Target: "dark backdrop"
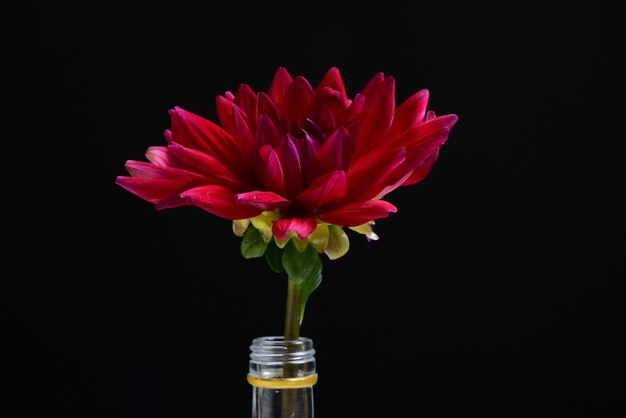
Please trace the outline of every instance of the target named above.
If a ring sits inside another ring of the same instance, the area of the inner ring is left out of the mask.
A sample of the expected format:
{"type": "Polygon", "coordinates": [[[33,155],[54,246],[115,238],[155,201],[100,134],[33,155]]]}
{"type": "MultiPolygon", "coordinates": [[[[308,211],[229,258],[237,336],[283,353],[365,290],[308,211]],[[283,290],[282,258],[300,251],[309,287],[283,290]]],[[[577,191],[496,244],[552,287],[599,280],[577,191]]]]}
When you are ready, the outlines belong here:
{"type": "Polygon", "coordinates": [[[1,10],[2,66],[2,293],[2,377],[5,381],[0,408],[15,408],[5,417],[244,417],[250,414],[251,390],[245,380],[251,338],[282,333],[286,279],[258,260],[243,260],[229,221],[191,207],[160,211],[114,184],[127,159],[142,159],[147,146],[164,144],[161,132],[169,126],[168,109],[177,105],[215,121],[214,97],[243,83],[264,91],[279,64],[317,84],[330,66],[338,66],[352,96],[379,70],[397,79],[396,102],[425,87],[430,90],[429,108],[440,114],[457,113],[460,118],[428,179],[387,196],[400,210],[377,223],[378,243],[350,233],[351,249],[344,258],[324,264],[324,281],[310,299],[301,333],[315,340],[320,380],[315,389],[317,417],[453,417],[473,415],[507,417],[612,417],[624,414],[624,376],[618,349],[624,344],[623,300],[618,283],[624,276],[622,213],[614,196],[622,195],[622,113],[624,65],[614,58],[623,54],[617,10],[606,10],[598,2],[382,2],[375,4],[231,2],[83,2],[3,1],[1,10]]]}

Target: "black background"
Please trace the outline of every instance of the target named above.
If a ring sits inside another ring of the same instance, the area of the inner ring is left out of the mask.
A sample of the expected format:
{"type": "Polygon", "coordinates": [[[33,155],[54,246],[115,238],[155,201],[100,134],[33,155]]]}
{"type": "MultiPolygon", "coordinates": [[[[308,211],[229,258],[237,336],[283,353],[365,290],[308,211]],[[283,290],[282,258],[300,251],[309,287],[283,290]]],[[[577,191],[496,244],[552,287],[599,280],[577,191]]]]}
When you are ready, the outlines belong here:
{"type": "Polygon", "coordinates": [[[380,241],[369,243],[359,234],[350,234],[352,248],[342,259],[324,262],[324,281],[310,299],[301,333],[315,340],[320,381],[315,389],[317,417],[458,417],[467,415],[509,417],[611,417],[624,415],[623,318],[624,236],[617,197],[623,195],[622,168],[624,66],[617,58],[623,54],[618,10],[604,9],[600,3],[534,1],[327,3],[156,2],[3,2],[1,11],[2,65],[2,238],[2,376],[6,384],[0,403],[6,417],[249,417],[252,391],[245,380],[250,342],[256,336],[281,334],[286,278],[270,271],[262,260],[244,260],[229,222],[192,206],[160,211],[114,184],[127,159],[141,159],[148,146],[165,144],[161,132],[169,126],[168,109],[176,105],[215,121],[214,97],[247,82],[254,90],[266,90],[279,64],[317,84],[330,66],[338,66],[351,97],[378,71],[395,76],[397,104],[419,89],[430,89],[429,108],[440,114],[455,113],[460,117],[429,176],[422,182],[387,196],[399,212],[376,223],[380,241]]]}

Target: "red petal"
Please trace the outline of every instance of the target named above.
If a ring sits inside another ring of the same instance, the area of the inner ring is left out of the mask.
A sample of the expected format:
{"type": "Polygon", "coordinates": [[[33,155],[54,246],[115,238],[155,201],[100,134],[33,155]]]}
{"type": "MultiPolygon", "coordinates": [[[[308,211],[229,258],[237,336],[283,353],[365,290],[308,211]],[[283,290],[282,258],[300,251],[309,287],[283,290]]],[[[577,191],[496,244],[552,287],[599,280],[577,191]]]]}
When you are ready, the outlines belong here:
{"type": "MultiPolygon", "coordinates": [[[[343,109],[338,106],[338,102],[335,100],[333,105],[333,99],[326,101],[319,101],[319,103],[315,103],[320,96],[318,95],[311,106],[310,112],[310,116],[315,122],[308,118],[305,120],[305,127],[311,122],[315,123],[323,133],[328,134],[333,132],[336,130],[336,126],[343,120],[343,109]],[[330,107],[335,106],[335,111],[330,107]]],[[[324,96],[328,98],[333,96],[324,96]]]]}
{"type": "Polygon", "coordinates": [[[358,118],[361,114],[363,110],[365,103],[366,99],[363,94],[356,94],[350,105],[346,110],[344,117],[344,124],[348,124],[349,122],[358,118]]]}
{"type": "Polygon", "coordinates": [[[350,176],[356,175],[367,170],[391,150],[403,148],[407,149],[407,160],[415,160],[417,153],[420,152],[420,161],[416,161],[416,164],[426,157],[432,152],[434,148],[428,146],[429,143],[437,140],[439,134],[443,133],[442,129],[448,129],[452,127],[457,119],[456,115],[447,115],[419,124],[405,132],[398,137],[377,147],[372,148],[368,153],[360,156],[353,162],[349,172],[350,176]]]}
{"type": "Polygon", "coordinates": [[[403,148],[398,150],[390,151],[381,155],[373,164],[363,167],[361,171],[350,170],[348,174],[348,184],[349,192],[344,201],[360,201],[372,199],[379,195],[382,190],[390,183],[390,178],[399,177],[395,172],[405,160],[406,156],[406,152],[403,148]]]}
{"type": "Polygon", "coordinates": [[[272,100],[266,93],[260,92],[258,95],[258,110],[259,120],[262,116],[266,115],[276,124],[279,118],[278,113],[276,106],[272,100]]]}
{"type": "Polygon", "coordinates": [[[434,152],[429,155],[421,164],[417,166],[406,180],[402,182],[401,186],[407,186],[421,181],[428,175],[437,159],[439,154],[439,147],[434,152]]]}
{"type": "Polygon", "coordinates": [[[357,154],[360,155],[372,148],[380,144],[380,140],[389,128],[393,119],[395,108],[395,98],[394,94],[395,88],[395,81],[393,77],[387,77],[373,92],[371,96],[367,96],[362,114],[359,119],[359,134],[357,144],[357,154]]]}
{"type": "Polygon", "coordinates": [[[291,201],[281,196],[271,192],[265,191],[253,191],[251,192],[241,193],[236,195],[236,202],[242,204],[253,206],[263,211],[271,210],[289,205],[291,201]]]}
{"type": "Polygon", "coordinates": [[[167,147],[161,146],[152,146],[148,148],[145,154],[146,158],[153,164],[157,166],[170,167],[176,165],[175,161],[173,161],[172,157],[167,147]]]}
{"type": "Polygon", "coordinates": [[[170,153],[181,162],[187,165],[190,169],[207,177],[210,183],[216,183],[234,190],[246,189],[246,184],[234,175],[218,160],[202,152],[184,147],[175,143],[173,143],[168,146],[170,153]]]}
{"type": "Polygon", "coordinates": [[[232,168],[241,166],[241,154],[237,145],[231,135],[219,126],[208,120],[178,107],[170,111],[172,120],[172,140],[186,147],[199,150],[220,160],[232,168]]]}
{"type": "Polygon", "coordinates": [[[374,198],[380,198],[384,196],[399,187],[402,186],[405,181],[410,177],[411,173],[411,172],[407,173],[397,179],[390,178],[390,183],[381,190],[381,192],[374,198]]]}
{"type": "Polygon", "coordinates": [[[345,128],[347,133],[343,136],[342,140],[343,144],[342,153],[342,168],[347,169],[351,164],[356,148],[356,143],[358,135],[358,123],[354,123],[354,124],[345,128]]]}
{"type": "Polygon", "coordinates": [[[116,177],[116,184],[137,196],[156,205],[157,210],[186,205],[186,202],[182,201],[179,196],[180,192],[188,188],[187,186],[191,183],[183,179],[170,180],[156,179],[151,179],[123,176],[116,177]]]}
{"type": "MultiPolygon", "coordinates": [[[[306,135],[308,135],[313,139],[319,144],[323,143],[327,139],[327,135],[321,128],[318,124],[309,118],[306,118],[303,129],[306,135]]],[[[333,132],[328,132],[331,133],[333,132]]]]}
{"type": "Polygon", "coordinates": [[[310,184],[320,176],[320,169],[319,162],[316,155],[319,146],[318,142],[309,135],[306,132],[304,136],[301,140],[300,155],[301,167],[303,174],[305,184],[310,184]]]}
{"type": "Polygon", "coordinates": [[[255,136],[255,143],[254,147],[257,149],[265,145],[269,145],[274,149],[280,142],[280,136],[279,132],[271,118],[266,115],[262,114],[259,118],[258,127],[255,136]]]}
{"type": "Polygon", "coordinates": [[[203,175],[179,168],[158,166],[147,162],[140,161],[128,160],[125,164],[125,169],[134,177],[149,179],[180,180],[186,181],[205,178],[203,175]]]}
{"type": "Polygon", "coordinates": [[[280,105],[283,101],[287,90],[293,80],[287,70],[283,67],[279,67],[275,73],[274,77],[270,86],[268,90],[268,94],[274,103],[280,105]]]}
{"type": "Polygon", "coordinates": [[[361,91],[360,93],[366,96],[367,96],[373,92],[379,85],[379,84],[383,82],[384,78],[384,73],[382,72],[378,72],[372,77],[366,85],[361,91]]]}
{"type": "Polygon", "coordinates": [[[171,130],[167,129],[165,131],[164,129],[163,135],[166,140],[168,143],[172,142],[172,134],[171,130]]]}
{"type": "Polygon", "coordinates": [[[252,218],[258,215],[262,211],[250,205],[241,205],[237,204],[236,195],[231,191],[224,187],[215,185],[209,185],[207,186],[200,186],[186,191],[181,194],[182,199],[192,205],[197,206],[215,215],[223,218],[232,220],[252,218]]]}
{"type": "Polygon", "coordinates": [[[236,135],[236,131],[234,126],[233,115],[233,102],[222,96],[217,96],[216,101],[216,109],[217,117],[221,126],[231,135],[234,136],[236,135]]]}
{"type": "Polygon", "coordinates": [[[394,142],[394,147],[406,147],[412,159],[416,152],[421,152],[424,159],[435,149],[429,146],[429,142],[438,141],[438,134],[443,132],[447,135],[450,129],[454,126],[458,119],[456,115],[452,114],[435,118],[420,124],[400,135],[394,142]]]}
{"type": "Polygon", "coordinates": [[[328,203],[341,198],[346,194],[348,190],[345,172],[341,171],[328,173],[315,180],[309,187],[299,194],[296,200],[301,203],[303,207],[310,211],[315,211],[328,203]]]}
{"type": "Polygon", "coordinates": [[[321,173],[326,173],[343,169],[342,164],[343,138],[348,135],[347,129],[341,128],[328,137],[326,141],[317,149],[317,159],[319,162],[321,173]]]}
{"type": "Polygon", "coordinates": [[[234,102],[245,114],[247,116],[246,120],[247,124],[253,129],[257,128],[256,127],[257,115],[257,96],[251,88],[246,84],[241,84],[235,93],[234,102]]]}
{"type": "Polygon", "coordinates": [[[356,203],[344,206],[337,209],[324,212],[319,214],[319,218],[323,221],[332,224],[340,226],[351,227],[358,226],[373,220],[387,217],[389,213],[397,211],[396,207],[390,203],[382,200],[372,200],[356,203]]]}
{"type": "Polygon", "coordinates": [[[236,134],[236,138],[239,143],[240,148],[243,159],[243,164],[247,165],[250,164],[254,148],[254,139],[251,128],[249,126],[243,113],[237,107],[233,106],[233,122],[236,134]]]}
{"type": "Polygon", "coordinates": [[[459,117],[455,114],[449,114],[447,115],[439,116],[428,120],[431,122],[437,121],[440,125],[445,127],[451,130],[453,126],[457,123],[459,117]]]}
{"type": "Polygon", "coordinates": [[[277,154],[280,160],[284,175],[285,183],[285,192],[287,197],[293,197],[302,191],[302,176],[301,165],[297,148],[295,144],[295,138],[288,134],[287,136],[283,137],[277,150],[277,154]]]}
{"type": "Polygon", "coordinates": [[[314,92],[308,81],[303,76],[297,76],[289,86],[285,94],[283,109],[290,121],[304,122],[307,111],[314,97],[314,92]]]}
{"type": "Polygon", "coordinates": [[[327,72],[322,80],[315,90],[318,95],[326,86],[340,93],[340,96],[345,107],[347,107],[349,103],[346,95],[346,91],[338,68],[336,67],[331,67],[327,72]]]}
{"type": "Polygon", "coordinates": [[[411,171],[420,165],[448,139],[449,132],[449,128],[440,128],[440,129],[432,132],[420,139],[420,141],[407,148],[407,165],[411,171]]]}
{"type": "Polygon", "coordinates": [[[400,185],[404,186],[418,182],[425,178],[437,158],[439,149],[443,143],[447,140],[449,133],[449,129],[445,127],[441,127],[422,136],[407,148],[407,157],[404,164],[396,171],[395,175],[398,180],[408,174],[411,175],[400,185]]]}
{"type": "Polygon", "coordinates": [[[286,239],[288,231],[294,231],[300,239],[305,239],[315,230],[317,223],[314,218],[309,217],[304,219],[296,218],[283,218],[279,219],[273,223],[272,230],[273,234],[279,239],[286,239]]]}
{"type": "Polygon", "coordinates": [[[412,128],[423,121],[425,114],[430,91],[423,89],[411,96],[396,109],[392,125],[387,135],[390,138],[395,138],[409,129],[412,128]]]}
{"type": "Polygon", "coordinates": [[[285,185],[283,168],[279,159],[274,149],[270,145],[265,145],[259,149],[260,160],[257,166],[259,171],[257,174],[261,181],[264,188],[268,190],[284,196],[285,194],[285,185]]]}

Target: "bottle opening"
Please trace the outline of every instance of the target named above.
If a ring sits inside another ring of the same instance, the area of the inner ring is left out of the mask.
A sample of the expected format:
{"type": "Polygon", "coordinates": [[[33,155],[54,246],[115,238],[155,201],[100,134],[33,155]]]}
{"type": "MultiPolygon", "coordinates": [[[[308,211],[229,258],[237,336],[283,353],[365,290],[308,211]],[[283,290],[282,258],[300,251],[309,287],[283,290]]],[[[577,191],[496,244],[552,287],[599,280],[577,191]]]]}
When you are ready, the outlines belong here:
{"type": "Polygon", "coordinates": [[[249,366],[249,373],[252,377],[267,379],[275,378],[279,379],[292,378],[300,378],[315,375],[315,351],[313,347],[313,341],[309,338],[301,337],[297,340],[285,341],[283,337],[279,336],[267,336],[256,338],[252,341],[249,366]]]}

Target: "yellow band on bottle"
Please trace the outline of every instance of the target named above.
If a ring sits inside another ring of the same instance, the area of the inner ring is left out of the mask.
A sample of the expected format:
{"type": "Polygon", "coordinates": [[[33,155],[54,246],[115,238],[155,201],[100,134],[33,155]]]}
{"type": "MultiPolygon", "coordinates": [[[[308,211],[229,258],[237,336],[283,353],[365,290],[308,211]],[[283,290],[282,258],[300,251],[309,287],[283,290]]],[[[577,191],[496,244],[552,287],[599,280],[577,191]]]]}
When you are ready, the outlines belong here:
{"type": "Polygon", "coordinates": [[[276,389],[292,389],[312,386],[318,381],[318,375],[314,374],[310,376],[293,378],[260,378],[247,374],[247,381],[252,385],[258,387],[276,389]]]}

